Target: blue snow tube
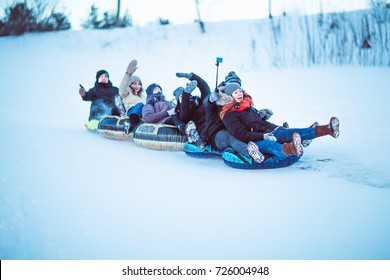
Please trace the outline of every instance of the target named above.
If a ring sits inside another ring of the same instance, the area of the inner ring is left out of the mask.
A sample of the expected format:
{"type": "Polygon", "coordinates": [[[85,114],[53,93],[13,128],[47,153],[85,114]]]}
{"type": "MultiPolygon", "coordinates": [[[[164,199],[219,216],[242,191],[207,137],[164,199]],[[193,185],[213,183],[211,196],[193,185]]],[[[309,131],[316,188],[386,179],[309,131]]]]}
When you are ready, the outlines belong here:
{"type": "Polygon", "coordinates": [[[286,167],[291,165],[298,161],[300,157],[293,155],[288,155],[285,159],[281,160],[276,160],[268,156],[266,158],[262,163],[258,163],[254,162],[252,158],[243,155],[230,148],[226,148],[222,155],[223,162],[230,167],[240,169],[270,169],[286,167]]]}
{"type": "Polygon", "coordinates": [[[211,145],[206,146],[206,150],[204,151],[202,150],[198,147],[194,145],[189,143],[185,143],[184,146],[184,150],[187,155],[191,157],[198,158],[213,158],[218,157],[218,158],[222,157],[222,152],[217,150],[213,150],[211,147],[211,145]]]}

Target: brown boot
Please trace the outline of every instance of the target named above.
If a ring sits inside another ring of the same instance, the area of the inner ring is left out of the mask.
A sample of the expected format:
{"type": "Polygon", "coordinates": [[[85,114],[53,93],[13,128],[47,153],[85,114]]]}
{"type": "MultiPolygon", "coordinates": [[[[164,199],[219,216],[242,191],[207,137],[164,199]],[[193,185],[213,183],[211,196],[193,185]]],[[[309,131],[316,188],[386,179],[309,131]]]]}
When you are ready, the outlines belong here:
{"type": "Polygon", "coordinates": [[[292,138],[292,142],[283,144],[282,147],[283,152],[287,155],[292,154],[294,154],[300,157],[303,155],[303,147],[301,143],[301,137],[298,133],[294,132],[292,138]]]}
{"type": "Polygon", "coordinates": [[[315,128],[315,133],[317,137],[325,136],[326,135],[330,135],[335,138],[337,138],[339,135],[339,122],[338,118],[334,117],[333,116],[330,120],[329,124],[325,125],[317,126],[315,128]]]}

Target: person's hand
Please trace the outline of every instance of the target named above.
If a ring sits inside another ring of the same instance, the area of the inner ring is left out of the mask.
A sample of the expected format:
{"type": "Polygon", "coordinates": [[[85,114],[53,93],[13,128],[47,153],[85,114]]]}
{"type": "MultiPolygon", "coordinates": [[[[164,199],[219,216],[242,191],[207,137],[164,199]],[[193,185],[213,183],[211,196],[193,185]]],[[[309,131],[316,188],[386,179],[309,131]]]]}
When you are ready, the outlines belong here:
{"type": "Polygon", "coordinates": [[[173,115],[175,114],[175,108],[173,108],[167,111],[168,115],[172,116],[173,115]]]}
{"type": "Polygon", "coordinates": [[[215,91],[214,91],[210,94],[209,101],[212,103],[216,102],[220,98],[220,94],[218,88],[216,88],[215,91]]]}
{"type": "Polygon", "coordinates": [[[81,88],[80,86],[79,91],[80,96],[84,96],[85,94],[85,90],[82,86],[81,88]]]}
{"type": "Polygon", "coordinates": [[[273,135],[270,133],[265,133],[263,136],[264,140],[277,141],[277,138],[273,135]]]}
{"type": "Polygon", "coordinates": [[[261,109],[260,111],[259,109],[259,114],[261,118],[261,119],[266,120],[267,120],[273,115],[273,111],[269,109],[261,109]]]}
{"type": "Polygon", "coordinates": [[[127,68],[127,69],[126,73],[130,75],[134,74],[134,73],[138,67],[137,66],[137,60],[133,59],[129,64],[127,68]]]}

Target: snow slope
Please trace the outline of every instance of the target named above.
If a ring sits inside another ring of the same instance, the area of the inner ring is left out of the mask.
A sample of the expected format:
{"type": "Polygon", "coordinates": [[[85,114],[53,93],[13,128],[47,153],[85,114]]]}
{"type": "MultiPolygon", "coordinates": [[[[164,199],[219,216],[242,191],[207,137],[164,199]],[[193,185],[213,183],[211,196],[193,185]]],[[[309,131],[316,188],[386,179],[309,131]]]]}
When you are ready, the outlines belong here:
{"type": "Polygon", "coordinates": [[[0,75],[2,79],[0,124],[0,259],[306,259],[390,259],[390,171],[387,162],[390,154],[388,122],[389,84],[390,69],[346,66],[294,67],[287,69],[273,69],[268,66],[269,57],[265,49],[254,49],[250,43],[255,27],[252,21],[209,24],[207,34],[201,34],[196,25],[153,26],[107,31],[71,31],[0,38],[0,75]],[[227,167],[220,159],[193,159],[180,152],[154,151],[139,147],[132,142],[114,141],[86,131],[84,125],[89,113],[89,102],[83,102],[78,94],[79,82],[87,88],[92,87],[96,71],[103,68],[109,71],[112,82],[118,87],[129,60],[137,58],[140,66],[136,73],[142,80],[145,87],[152,82],[160,83],[166,96],[173,99],[172,92],[176,87],[185,85],[186,80],[177,78],[174,73],[192,71],[204,77],[214,87],[216,68],[214,64],[216,55],[225,58],[219,69],[220,80],[232,69],[242,78],[244,87],[254,98],[256,107],[273,109],[273,123],[288,121],[291,127],[309,126],[315,121],[326,124],[334,114],[342,121],[340,138],[325,137],[314,140],[298,163],[288,168],[269,170],[238,170],[227,167]]]}

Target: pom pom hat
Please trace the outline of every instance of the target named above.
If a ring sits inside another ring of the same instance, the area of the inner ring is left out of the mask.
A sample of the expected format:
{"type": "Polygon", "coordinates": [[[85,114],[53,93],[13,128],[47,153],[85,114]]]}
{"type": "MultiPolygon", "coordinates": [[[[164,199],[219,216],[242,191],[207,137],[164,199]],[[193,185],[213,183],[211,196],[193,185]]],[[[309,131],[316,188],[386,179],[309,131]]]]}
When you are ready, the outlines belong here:
{"type": "Polygon", "coordinates": [[[233,92],[237,90],[237,89],[242,90],[239,84],[238,84],[234,82],[235,83],[230,83],[226,84],[224,90],[225,94],[230,95],[232,95],[233,92]]]}

